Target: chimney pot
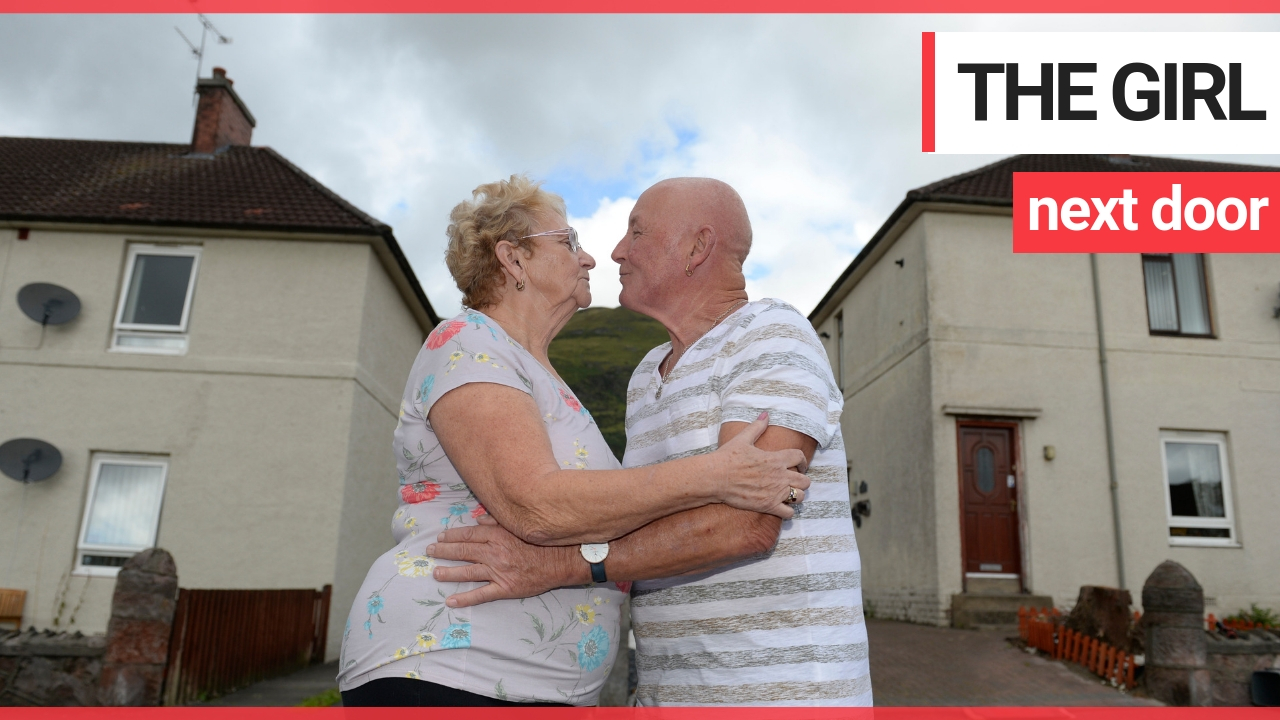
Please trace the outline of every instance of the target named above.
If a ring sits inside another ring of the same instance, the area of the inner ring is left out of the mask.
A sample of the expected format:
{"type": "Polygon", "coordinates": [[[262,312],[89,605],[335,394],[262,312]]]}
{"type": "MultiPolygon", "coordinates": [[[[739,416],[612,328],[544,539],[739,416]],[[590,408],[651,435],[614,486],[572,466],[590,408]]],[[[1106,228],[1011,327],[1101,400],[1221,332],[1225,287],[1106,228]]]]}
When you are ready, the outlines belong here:
{"type": "Polygon", "coordinates": [[[219,149],[230,145],[249,146],[256,121],[233,88],[224,68],[214,67],[212,77],[199,79],[196,87],[199,97],[192,138],[192,152],[198,154],[211,154],[219,149]]]}

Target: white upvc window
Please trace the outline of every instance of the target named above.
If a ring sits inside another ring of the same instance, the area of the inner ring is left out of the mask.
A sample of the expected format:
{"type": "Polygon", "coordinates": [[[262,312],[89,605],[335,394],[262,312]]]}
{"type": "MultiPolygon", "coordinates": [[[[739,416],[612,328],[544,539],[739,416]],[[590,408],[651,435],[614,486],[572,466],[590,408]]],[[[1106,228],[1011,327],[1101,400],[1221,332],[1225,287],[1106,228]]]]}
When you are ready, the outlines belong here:
{"type": "Polygon", "coordinates": [[[98,453],[92,459],[88,495],[78,541],[75,574],[115,576],[127,560],[135,554],[155,545],[169,462],[165,457],[98,453]]]}
{"type": "Polygon", "coordinates": [[[1223,433],[1166,431],[1161,433],[1162,459],[1170,545],[1238,546],[1234,517],[1226,437],[1223,433]]]}
{"type": "Polygon", "coordinates": [[[119,304],[116,315],[112,345],[112,351],[176,355],[185,354],[188,344],[187,327],[200,257],[200,248],[195,246],[169,246],[133,244],[129,246],[119,304]]]}

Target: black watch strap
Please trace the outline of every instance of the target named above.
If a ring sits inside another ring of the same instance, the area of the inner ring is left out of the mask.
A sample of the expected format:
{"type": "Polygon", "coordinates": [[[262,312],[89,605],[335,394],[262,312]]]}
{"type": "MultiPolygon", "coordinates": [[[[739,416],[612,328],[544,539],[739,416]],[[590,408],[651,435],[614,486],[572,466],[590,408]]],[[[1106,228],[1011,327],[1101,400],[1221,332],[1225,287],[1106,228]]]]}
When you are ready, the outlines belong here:
{"type": "Polygon", "coordinates": [[[595,563],[590,563],[590,566],[593,582],[598,583],[602,583],[607,582],[607,578],[604,563],[602,562],[595,563]]]}

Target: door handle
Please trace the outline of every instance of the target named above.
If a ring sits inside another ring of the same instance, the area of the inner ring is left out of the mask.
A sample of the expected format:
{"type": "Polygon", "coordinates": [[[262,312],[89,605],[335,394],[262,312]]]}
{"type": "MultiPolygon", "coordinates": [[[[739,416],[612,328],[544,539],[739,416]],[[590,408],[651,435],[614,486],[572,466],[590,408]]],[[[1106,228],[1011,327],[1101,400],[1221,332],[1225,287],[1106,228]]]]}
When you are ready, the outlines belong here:
{"type": "Polygon", "coordinates": [[[1017,506],[1017,501],[1011,498],[1010,503],[1010,511],[1012,512],[1016,512],[1017,506]]]}

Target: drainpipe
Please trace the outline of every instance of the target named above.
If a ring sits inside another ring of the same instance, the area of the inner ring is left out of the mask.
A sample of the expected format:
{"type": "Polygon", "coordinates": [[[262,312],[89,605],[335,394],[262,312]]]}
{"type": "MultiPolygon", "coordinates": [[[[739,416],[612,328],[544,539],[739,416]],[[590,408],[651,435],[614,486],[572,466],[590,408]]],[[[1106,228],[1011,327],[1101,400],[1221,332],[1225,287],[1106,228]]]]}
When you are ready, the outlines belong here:
{"type": "Polygon", "coordinates": [[[1098,340],[1098,346],[1108,463],[1110,492],[1114,531],[1115,550],[1118,576],[1118,587],[1126,590],[1126,583],[1122,545],[1121,522],[1119,507],[1114,437],[1109,386],[1109,374],[1107,360],[1097,256],[1091,252],[1090,259],[1098,340]]]}

